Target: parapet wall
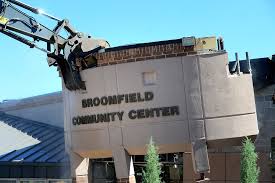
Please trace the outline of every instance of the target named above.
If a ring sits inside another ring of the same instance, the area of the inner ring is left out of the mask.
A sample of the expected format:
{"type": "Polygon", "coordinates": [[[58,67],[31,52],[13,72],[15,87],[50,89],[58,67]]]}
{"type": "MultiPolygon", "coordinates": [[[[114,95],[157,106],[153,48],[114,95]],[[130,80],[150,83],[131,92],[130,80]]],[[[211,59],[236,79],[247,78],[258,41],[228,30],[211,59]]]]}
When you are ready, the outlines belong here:
{"type": "Polygon", "coordinates": [[[110,48],[105,49],[105,52],[97,53],[94,54],[95,57],[99,66],[103,66],[123,63],[132,62],[142,61],[146,60],[159,59],[174,57],[184,56],[189,55],[194,55],[204,50],[208,51],[215,48],[216,42],[215,37],[207,37],[201,38],[196,39],[195,45],[189,46],[183,46],[183,40],[181,39],[172,40],[155,42],[148,43],[144,43],[132,45],[122,46],[110,48]]]}

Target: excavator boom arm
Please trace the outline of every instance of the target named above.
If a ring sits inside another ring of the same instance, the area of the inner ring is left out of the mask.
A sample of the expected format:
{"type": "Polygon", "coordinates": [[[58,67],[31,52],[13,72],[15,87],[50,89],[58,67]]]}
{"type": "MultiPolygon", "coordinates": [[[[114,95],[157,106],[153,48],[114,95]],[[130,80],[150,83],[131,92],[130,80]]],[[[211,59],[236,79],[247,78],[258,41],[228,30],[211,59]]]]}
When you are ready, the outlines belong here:
{"type": "MultiPolygon", "coordinates": [[[[45,26],[37,22],[32,16],[28,15],[11,4],[11,2],[18,2],[13,0],[10,2],[8,1],[0,1],[1,4],[0,9],[0,27],[1,31],[5,31],[8,30],[31,37],[35,40],[40,40],[49,43],[53,44],[54,43],[53,36],[55,33],[51,30],[45,26]]],[[[64,44],[66,40],[60,36],[59,37],[59,44],[64,44]]]]}
{"type": "MultiPolygon", "coordinates": [[[[80,75],[80,71],[83,70],[83,66],[87,66],[87,63],[80,63],[85,61],[84,57],[87,58],[95,49],[95,52],[102,48],[108,47],[110,45],[105,41],[99,40],[91,38],[91,37],[80,32],[75,31],[67,19],[61,20],[46,13],[40,9],[34,8],[26,4],[16,0],[0,0],[0,32],[12,38],[33,48],[36,48],[47,53],[48,61],[48,66],[58,66],[60,72],[66,87],[70,90],[86,89],[85,84],[80,75]],[[35,18],[20,10],[23,9],[33,13],[43,15],[57,22],[57,25],[52,29],[49,28],[39,23],[35,18]],[[42,41],[46,43],[47,47],[43,49],[36,44],[37,41],[42,41]],[[60,33],[63,28],[69,34],[67,38],[60,36],[60,33]]],[[[92,64],[94,67],[96,64],[92,64]]]]}

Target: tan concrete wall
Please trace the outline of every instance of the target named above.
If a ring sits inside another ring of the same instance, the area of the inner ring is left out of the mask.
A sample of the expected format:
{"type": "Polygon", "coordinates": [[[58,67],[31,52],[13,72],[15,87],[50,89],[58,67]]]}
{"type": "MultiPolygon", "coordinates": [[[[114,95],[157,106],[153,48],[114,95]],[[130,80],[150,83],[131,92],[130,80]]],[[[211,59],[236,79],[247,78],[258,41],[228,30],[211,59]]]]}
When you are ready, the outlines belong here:
{"type": "Polygon", "coordinates": [[[101,150],[88,155],[94,157],[102,153],[106,154],[111,153],[111,145],[122,145],[132,154],[145,154],[145,146],[149,141],[150,136],[153,136],[157,144],[160,145],[160,150],[162,150],[165,144],[170,144],[169,151],[184,151],[187,147],[183,146],[189,142],[188,124],[186,120],[186,107],[184,93],[183,82],[181,57],[167,59],[151,62],[150,61],[128,64],[122,64],[115,66],[100,67],[92,70],[87,70],[83,78],[88,81],[87,86],[91,88],[87,93],[80,94],[78,93],[69,93],[70,99],[70,112],[67,123],[71,126],[72,146],[74,150],[84,155],[88,151],[101,150]],[[100,113],[100,112],[124,110],[126,113],[130,109],[135,109],[166,106],[173,106],[178,104],[181,110],[179,116],[168,117],[164,118],[152,118],[130,121],[125,113],[125,119],[121,122],[118,121],[110,123],[84,125],[75,127],[71,125],[71,120],[72,116],[81,115],[92,113],[100,113]],[[143,92],[145,91],[153,91],[155,95],[154,100],[149,103],[140,103],[124,104],[104,107],[100,106],[92,109],[81,109],[81,100],[77,97],[86,98],[96,96],[113,95],[119,93],[143,92]],[[142,79],[142,73],[153,71],[158,72],[158,77],[156,85],[144,86],[142,79]],[[96,139],[96,141],[91,140],[89,141],[85,139],[96,139]],[[169,137],[163,134],[170,134],[169,137]],[[94,78],[90,80],[87,78],[94,78]]]}
{"type": "MultiPolygon", "coordinates": [[[[228,61],[226,53],[207,54],[178,57],[174,57],[111,65],[89,69],[82,71],[82,77],[86,84],[87,91],[68,91],[64,86],[63,93],[65,112],[65,129],[67,150],[74,152],[85,158],[99,158],[112,157],[117,147],[125,149],[129,155],[138,155],[146,153],[146,145],[152,136],[159,149],[159,153],[190,152],[191,143],[204,138],[208,141],[217,140],[224,140],[222,146],[230,146],[225,139],[240,139],[245,136],[256,135],[258,130],[251,74],[232,75],[228,74],[228,61]],[[82,99],[133,93],[143,93],[146,92],[153,92],[154,96],[153,100],[145,102],[124,103],[113,105],[102,105],[84,108],[82,106],[82,99]],[[131,120],[128,116],[128,112],[132,110],[161,107],[179,106],[179,115],[137,119],[131,120]],[[73,124],[73,117],[84,116],[101,113],[118,112],[124,111],[123,119],[110,122],[83,124],[79,125],[73,124]],[[152,73],[151,80],[148,85],[145,79],[145,73],[152,73]]],[[[196,160],[206,160],[200,156],[196,160]]],[[[207,166],[207,161],[199,161],[207,166]]],[[[118,178],[127,178],[127,174],[118,178]]],[[[118,167],[115,169],[123,169],[118,167]]]]}
{"type": "Polygon", "coordinates": [[[208,140],[247,136],[258,133],[257,119],[255,113],[256,112],[252,82],[252,78],[250,74],[232,75],[228,74],[227,54],[222,54],[214,57],[210,55],[204,55],[199,57],[201,80],[203,102],[203,106],[205,114],[206,135],[208,140]]]}
{"type": "Polygon", "coordinates": [[[193,135],[206,134],[207,140],[230,138],[247,136],[257,134],[258,130],[255,112],[255,106],[251,75],[248,74],[232,76],[228,74],[227,69],[228,62],[226,53],[199,55],[181,57],[177,57],[139,62],[120,64],[89,69],[82,72],[83,81],[86,81],[87,91],[75,91],[69,92],[64,87],[65,109],[65,130],[69,135],[71,139],[71,149],[82,156],[94,158],[99,157],[107,157],[111,155],[113,145],[122,146],[131,154],[144,154],[146,145],[151,135],[155,139],[156,143],[160,148],[160,153],[164,153],[185,151],[189,150],[190,139],[197,139],[193,135]],[[154,99],[148,102],[132,103],[123,103],[116,105],[99,106],[88,108],[82,108],[81,103],[81,99],[137,92],[143,93],[147,91],[154,92],[154,99]],[[164,106],[179,106],[180,111],[180,115],[176,116],[160,117],[131,120],[128,117],[127,112],[132,109],[138,109],[160,107],[164,106]],[[125,111],[123,120],[107,123],[87,124],[76,126],[72,125],[72,118],[76,116],[87,115],[114,111],[125,111]],[[147,85],[144,82],[143,73],[147,72],[156,73],[156,78],[153,84],[147,85]]]}

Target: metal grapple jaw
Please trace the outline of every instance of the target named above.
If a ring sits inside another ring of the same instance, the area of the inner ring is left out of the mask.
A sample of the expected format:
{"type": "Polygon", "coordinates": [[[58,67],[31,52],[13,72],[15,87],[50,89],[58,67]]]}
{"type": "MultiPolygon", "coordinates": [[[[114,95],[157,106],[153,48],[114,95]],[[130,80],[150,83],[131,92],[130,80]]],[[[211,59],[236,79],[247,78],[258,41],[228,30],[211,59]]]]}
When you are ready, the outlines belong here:
{"type": "Polygon", "coordinates": [[[54,30],[54,34],[53,38],[56,44],[54,44],[54,52],[48,55],[48,61],[53,60],[50,62],[48,62],[49,66],[53,65],[57,65],[59,68],[64,82],[67,89],[72,90],[86,90],[85,82],[82,80],[80,72],[85,69],[97,66],[97,62],[93,55],[93,53],[97,52],[101,49],[108,48],[109,44],[106,40],[94,39],[90,36],[84,34],[80,32],[76,32],[69,23],[67,19],[62,21],[60,21],[54,30]],[[59,38],[58,34],[63,27],[70,35],[66,40],[64,44],[59,45],[59,38]]]}
{"type": "Polygon", "coordinates": [[[109,47],[109,45],[106,41],[93,39],[89,37],[82,37],[76,36],[79,38],[74,38],[66,43],[64,50],[64,55],[60,54],[59,55],[53,54],[48,54],[48,61],[49,65],[57,65],[62,76],[65,85],[67,89],[72,90],[86,90],[85,81],[83,81],[80,73],[83,70],[97,66],[97,61],[93,54],[104,48],[109,47]]]}

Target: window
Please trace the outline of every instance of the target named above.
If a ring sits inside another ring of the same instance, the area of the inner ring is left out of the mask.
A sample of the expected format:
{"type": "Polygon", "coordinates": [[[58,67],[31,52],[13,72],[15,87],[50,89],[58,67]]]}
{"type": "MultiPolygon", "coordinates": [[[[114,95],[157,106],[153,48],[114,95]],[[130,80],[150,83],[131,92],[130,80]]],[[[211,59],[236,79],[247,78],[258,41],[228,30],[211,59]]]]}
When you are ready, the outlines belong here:
{"type": "Polygon", "coordinates": [[[155,71],[150,71],[152,72],[143,72],[142,75],[143,79],[143,83],[145,86],[148,85],[154,85],[156,84],[157,76],[157,75],[155,71]]]}

